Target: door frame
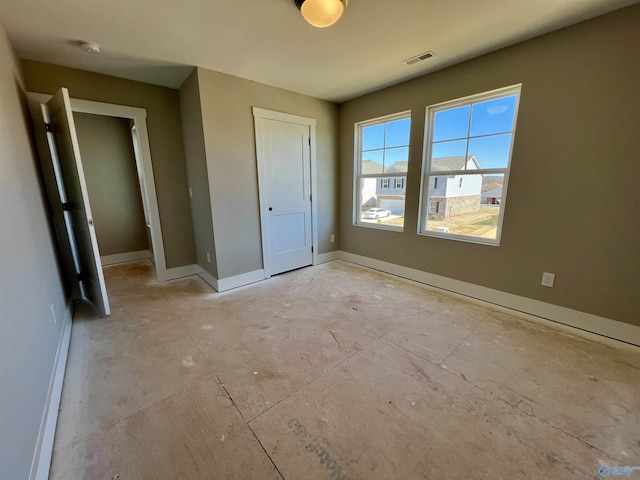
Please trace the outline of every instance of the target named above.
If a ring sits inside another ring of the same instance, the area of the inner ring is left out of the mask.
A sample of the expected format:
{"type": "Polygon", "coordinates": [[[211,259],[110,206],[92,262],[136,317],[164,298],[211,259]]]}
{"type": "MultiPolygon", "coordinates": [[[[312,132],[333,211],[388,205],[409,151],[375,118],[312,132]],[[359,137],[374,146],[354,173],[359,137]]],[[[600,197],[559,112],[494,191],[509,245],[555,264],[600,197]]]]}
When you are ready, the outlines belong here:
{"type": "MultiPolygon", "coordinates": [[[[132,120],[137,133],[139,149],[134,147],[136,154],[136,166],[143,175],[141,180],[144,184],[147,198],[145,199],[145,192],[141,192],[142,196],[143,206],[148,212],[149,225],[157,277],[158,281],[164,281],[173,278],[167,271],[161,225],[150,148],[146,121],[147,115],[146,109],[86,100],[70,98],[71,106],[73,112],[93,114],[127,119],[132,120]]],[[[46,103],[52,95],[28,92],[28,97],[41,104],[46,103]]]]}
{"type": "Polygon", "coordinates": [[[264,192],[266,188],[266,180],[264,176],[264,159],[262,154],[263,146],[262,134],[263,133],[261,120],[275,120],[309,127],[310,149],[310,162],[311,210],[312,264],[316,265],[318,261],[318,249],[317,180],[316,157],[316,119],[260,108],[253,106],[252,110],[254,118],[258,183],[263,265],[265,278],[270,278],[272,274],[272,268],[267,253],[270,249],[270,241],[268,221],[262,213],[268,208],[264,192]]]}

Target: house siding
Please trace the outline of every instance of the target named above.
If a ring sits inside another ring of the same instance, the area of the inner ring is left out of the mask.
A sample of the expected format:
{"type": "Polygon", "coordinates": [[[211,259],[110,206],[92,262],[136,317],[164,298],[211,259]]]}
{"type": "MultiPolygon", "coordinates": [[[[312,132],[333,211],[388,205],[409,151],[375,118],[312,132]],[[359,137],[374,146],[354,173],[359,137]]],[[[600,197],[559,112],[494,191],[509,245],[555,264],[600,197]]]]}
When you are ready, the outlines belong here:
{"type": "Polygon", "coordinates": [[[446,195],[444,196],[451,197],[474,195],[480,195],[482,183],[482,175],[457,175],[454,177],[449,177],[447,180],[446,195]],[[460,186],[460,182],[462,179],[462,186],[460,186]]]}

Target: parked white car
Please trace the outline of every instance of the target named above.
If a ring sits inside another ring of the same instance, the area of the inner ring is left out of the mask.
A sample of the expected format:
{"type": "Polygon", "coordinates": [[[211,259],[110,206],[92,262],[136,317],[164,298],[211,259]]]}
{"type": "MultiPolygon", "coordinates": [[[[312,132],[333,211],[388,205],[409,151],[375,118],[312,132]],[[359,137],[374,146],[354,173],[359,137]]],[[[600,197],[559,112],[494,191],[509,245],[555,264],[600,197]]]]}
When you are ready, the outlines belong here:
{"type": "Polygon", "coordinates": [[[380,208],[369,208],[365,213],[364,218],[369,219],[374,219],[387,217],[391,215],[391,211],[380,208]]]}

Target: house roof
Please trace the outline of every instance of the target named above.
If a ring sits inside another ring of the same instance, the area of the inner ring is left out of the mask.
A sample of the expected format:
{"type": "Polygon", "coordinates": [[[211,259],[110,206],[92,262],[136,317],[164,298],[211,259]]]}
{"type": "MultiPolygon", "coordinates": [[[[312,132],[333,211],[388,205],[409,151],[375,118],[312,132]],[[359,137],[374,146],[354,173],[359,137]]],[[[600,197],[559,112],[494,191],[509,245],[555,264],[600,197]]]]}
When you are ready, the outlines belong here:
{"type": "Polygon", "coordinates": [[[481,195],[482,197],[495,198],[501,198],[502,194],[502,187],[501,187],[493,189],[484,192],[483,191],[481,195]]]}
{"type": "Polygon", "coordinates": [[[432,158],[431,163],[432,171],[453,171],[464,170],[465,166],[469,161],[473,161],[475,165],[475,168],[480,169],[481,167],[475,155],[472,155],[468,157],[462,156],[445,157],[437,158],[432,158]]]}
{"type": "Polygon", "coordinates": [[[408,161],[398,161],[391,165],[385,169],[385,173],[406,173],[408,169],[408,161]]]}
{"type": "Polygon", "coordinates": [[[482,185],[482,191],[484,192],[488,192],[488,191],[500,188],[502,188],[502,185],[499,183],[494,182],[490,182],[482,185]]]}
{"type": "MultiPolygon", "coordinates": [[[[463,170],[466,164],[471,160],[475,164],[475,168],[480,169],[481,167],[477,159],[474,155],[468,157],[460,156],[436,158],[432,159],[432,167],[434,171],[452,171],[463,170]]],[[[362,160],[361,174],[378,174],[383,173],[380,168],[380,164],[371,160],[362,160]]],[[[398,161],[384,169],[384,173],[406,173],[408,170],[408,161],[398,161]]]]}
{"type": "Polygon", "coordinates": [[[363,160],[361,163],[361,174],[378,174],[383,173],[381,164],[376,162],[372,160],[363,160]]]}

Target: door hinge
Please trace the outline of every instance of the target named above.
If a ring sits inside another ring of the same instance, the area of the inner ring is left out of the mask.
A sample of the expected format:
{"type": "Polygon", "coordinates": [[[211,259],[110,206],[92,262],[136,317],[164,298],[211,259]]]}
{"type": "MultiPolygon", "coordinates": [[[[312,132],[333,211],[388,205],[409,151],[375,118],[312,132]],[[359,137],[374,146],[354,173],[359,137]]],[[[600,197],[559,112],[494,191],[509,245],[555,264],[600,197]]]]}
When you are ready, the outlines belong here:
{"type": "Polygon", "coordinates": [[[65,211],[71,211],[71,207],[70,203],[66,202],[63,202],[62,205],[62,210],[65,211]]]}
{"type": "Polygon", "coordinates": [[[312,196],[310,193],[310,203],[312,200],[312,196]]]}
{"type": "Polygon", "coordinates": [[[314,249],[312,245],[311,247],[311,251],[313,254],[314,249]]]}
{"type": "Polygon", "coordinates": [[[83,281],[84,276],[83,275],[81,272],[78,272],[77,275],[77,279],[79,282],[83,281]]]}
{"type": "Polygon", "coordinates": [[[308,140],[309,146],[311,146],[311,140],[310,136],[308,140]]]}
{"type": "Polygon", "coordinates": [[[51,123],[45,123],[45,131],[48,132],[53,132],[53,127],[51,123]]]}

